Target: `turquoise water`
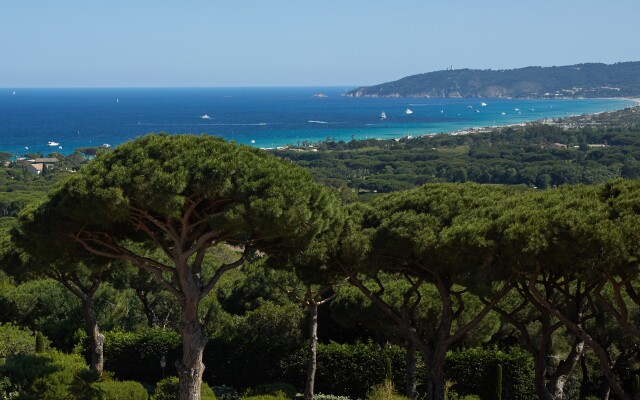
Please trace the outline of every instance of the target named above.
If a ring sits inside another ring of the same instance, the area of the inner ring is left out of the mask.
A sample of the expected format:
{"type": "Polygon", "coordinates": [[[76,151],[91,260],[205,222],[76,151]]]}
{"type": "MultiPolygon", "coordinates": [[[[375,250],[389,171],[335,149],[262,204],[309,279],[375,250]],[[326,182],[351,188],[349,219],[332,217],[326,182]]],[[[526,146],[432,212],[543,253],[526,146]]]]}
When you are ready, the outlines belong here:
{"type": "Polygon", "coordinates": [[[267,148],[307,141],[314,142],[330,138],[342,140],[373,138],[387,139],[405,136],[417,136],[429,133],[450,132],[476,127],[514,124],[540,119],[620,109],[635,104],[629,100],[607,99],[559,100],[350,98],[341,95],[352,88],[340,87],[316,87],[312,88],[230,88],[108,89],[0,89],[0,150],[17,154],[58,151],[67,154],[79,147],[108,145],[112,146],[151,132],[210,134],[249,145],[267,148]],[[388,116],[384,121],[380,117],[382,111],[388,116]]]}

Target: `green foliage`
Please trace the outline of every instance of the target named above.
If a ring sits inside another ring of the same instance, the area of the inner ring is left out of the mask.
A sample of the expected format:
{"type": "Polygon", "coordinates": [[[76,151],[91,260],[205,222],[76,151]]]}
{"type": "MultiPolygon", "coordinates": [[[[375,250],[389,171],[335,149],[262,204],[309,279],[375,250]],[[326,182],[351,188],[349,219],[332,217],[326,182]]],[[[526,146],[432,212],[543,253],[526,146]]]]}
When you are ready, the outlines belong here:
{"type": "Polygon", "coordinates": [[[104,332],[105,338],[104,350],[105,360],[105,369],[113,372],[117,379],[152,383],[160,380],[163,372],[159,360],[165,355],[166,363],[165,374],[175,374],[175,361],[179,359],[181,348],[179,335],[173,331],[154,328],[141,330],[134,332],[126,332],[114,331],[104,332]]]}
{"type": "Polygon", "coordinates": [[[39,331],[36,332],[35,341],[35,352],[38,353],[43,353],[45,349],[45,342],[44,335],[39,331]]]}
{"type": "MultiPolygon", "coordinates": [[[[151,398],[154,400],[179,400],[179,381],[178,377],[172,376],[159,381],[156,386],[154,394],[151,398]]],[[[201,388],[201,400],[218,400],[212,389],[203,381],[201,388]]]]}
{"type": "Polygon", "coordinates": [[[247,390],[243,396],[243,398],[265,395],[270,395],[278,397],[282,397],[288,399],[294,399],[296,396],[296,388],[291,385],[284,383],[272,383],[268,384],[264,384],[253,387],[247,390]]]}
{"type": "MultiPolygon", "coordinates": [[[[394,381],[399,385],[403,383],[405,367],[405,352],[397,346],[387,346],[383,348],[373,343],[341,344],[333,343],[317,345],[317,367],[315,385],[315,389],[319,392],[354,398],[364,398],[372,387],[385,381],[387,360],[391,360],[392,368],[395,374],[394,381]]],[[[307,356],[305,349],[301,349],[281,362],[282,371],[285,375],[285,381],[293,383],[299,388],[303,388],[306,376],[307,356]]]]}
{"type": "Polygon", "coordinates": [[[77,373],[88,367],[80,356],[66,354],[55,351],[51,351],[47,353],[30,355],[26,354],[19,354],[8,357],[0,370],[0,376],[7,377],[11,384],[11,391],[19,392],[24,399],[63,400],[71,398],[72,394],[70,390],[77,373]]]}
{"type": "Polygon", "coordinates": [[[239,393],[233,387],[225,386],[212,386],[212,389],[219,400],[238,400],[240,397],[239,393]]]}
{"type": "Polygon", "coordinates": [[[320,151],[314,153],[278,150],[272,152],[308,168],[318,180],[334,186],[348,187],[362,198],[365,194],[375,192],[380,193],[401,190],[429,183],[452,182],[470,182],[535,186],[541,188],[580,183],[600,183],[617,177],[634,178],[640,175],[640,115],[637,107],[609,113],[572,117],[545,124],[532,123],[522,127],[497,128],[466,135],[441,134],[396,141],[358,141],[346,143],[324,142],[315,145],[320,151]],[[606,147],[594,149],[587,145],[606,143],[606,147]],[[558,150],[556,142],[567,147],[558,150]]]}
{"type": "Polygon", "coordinates": [[[6,324],[0,324],[0,359],[8,357],[17,354],[30,354],[36,352],[35,339],[33,333],[28,329],[8,323],[6,324]]]}
{"type": "Polygon", "coordinates": [[[51,279],[38,279],[23,282],[16,286],[9,286],[0,291],[0,321],[14,321],[19,324],[41,332],[50,339],[55,347],[65,350],[71,350],[74,344],[72,339],[75,331],[82,327],[82,316],[79,300],[74,296],[59,283],[51,279]]]}
{"type": "Polygon", "coordinates": [[[315,394],[314,393],[313,399],[316,400],[351,400],[350,398],[346,396],[330,395],[319,393],[315,394]]]}
{"type": "Polygon", "coordinates": [[[211,339],[205,350],[204,361],[207,371],[216,377],[216,381],[242,389],[280,380],[278,364],[283,359],[292,353],[304,347],[300,328],[304,314],[302,309],[295,305],[280,306],[267,302],[242,316],[235,316],[232,324],[224,329],[218,336],[211,339]]]}
{"type": "Polygon", "coordinates": [[[139,382],[131,381],[115,381],[108,380],[97,383],[98,388],[102,391],[102,400],[149,400],[149,395],[146,389],[139,382]]]}
{"type": "Polygon", "coordinates": [[[543,93],[557,94],[567,97],[607,97],[636,96],[640,95],[640,62],[622,62],[613,64],[590,63],[565,66],[541,67],[529,67],[507,70],[497,70],[449,69],[410,76],[394,81],[368,87],[361,87],[348,92],[347,96],[368,96],[437,97],[450,96],[467,98],[488,97],[545,97],[543,93]]]}
{"type": "Polygon", "coordinates": [[[258,395],[243,397],[240,399],[245,400],[288,400],[289,398],[282,393],[281,394],[275,395],[271,395],[267,394],[263,395],[258,395]]]}
{"type": "Polygon", "coordinates": [[[369,392],[367,396],[367,400],[407,400],[408,398],[404,396],[398,395],[395,390],[392,380],[385,380],[384,384],[375,385],[369,392]]]}
{"type": "Polygon", "coordinates": [[[498,365],[502,365],[503,377],[503,383],[502,398],[513,400],[528,400],[536,397],[533,385],[534,380],[533,361],[530,355],[517,348],[513,348],[507,353],[496,350],[488,350],[476,348],[449,353],[445,365],[446,376],[455,383],[454,390],[461,395],[478,394],[482,400],[496,400],[496,386],[487,382],[497,382],[498,365]]]}
{"type": "Polygon", "coordinates": [[[503,389],[503,374],[502,367],[501,363],[496,365],[495,380],[496,384],[495,385],[495,395],[494,395],[496,400],[502,400],[503,396],[502,397],[503,389]]]}
{"type": "Polygon", "coordinates": [[[71,383],[70,390],[73,396],[74,400],[103,400],[103,391],[97,385],[103,378],[99,372],[88,369],[77,371],[71,383]]]}

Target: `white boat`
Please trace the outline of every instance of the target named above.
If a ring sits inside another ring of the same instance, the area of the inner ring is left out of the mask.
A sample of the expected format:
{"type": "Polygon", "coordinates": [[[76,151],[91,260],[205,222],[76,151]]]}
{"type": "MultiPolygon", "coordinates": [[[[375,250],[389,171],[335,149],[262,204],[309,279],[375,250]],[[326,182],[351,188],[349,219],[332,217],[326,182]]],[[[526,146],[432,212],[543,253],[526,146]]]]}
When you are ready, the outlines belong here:
{"type": "Polygon", "coordinates": [[[413,114],[413,111],[411,109],[407,108],[405,111],[405,113],[409,115],[409,114],[413,114]]]}
{"type": "Polygon", "coordinates": [[[203,119],[211,119],[211,117],[207,114],[202,115],[200,118],[203,119]]]}
{"type": "Polygon", "coordinates": [[[487,105],[487,103],[483,102],[481,104],[482,107],[486,107],[487,105]]]}
{"type": "Polygon", "coordinates": [[[380,119],[382,120],[386,120],[387,118],[385,111],[384,113],[383,111],[380,115],[380,119]]]}
{"type": "Polygon", "coordinates": [[[255,144],[256,141],[255,140],[251,140],[250,142],[251,144],[255,144]]]}
{"type": "Polygon", "coordinates": [[[57,142],[50,141],[46,144],[49,146],[56,147],[54,146],[59,146],[59,143],[57,142]]]}
{"type": "Polygon", "coordinates": [[[111,147],[111,145],[107,143],[106,143],[102,145],[102,147],[107,148],[111,147]]]}
{"type": "Polygon", "coordinates": [[[471,105],[469,105],[465,108],[469,109],[473,109],[473,106],[471,105]]]}
{"type": "Polygon", "coordinates": [[[518,108],[514,108],[514,111],[518,112],[521,110],[518,108]]]}
{"type": "Polygon", "coordinates": [[[502,112],[501,115],[506,115],[506,112],[502,112]]]}

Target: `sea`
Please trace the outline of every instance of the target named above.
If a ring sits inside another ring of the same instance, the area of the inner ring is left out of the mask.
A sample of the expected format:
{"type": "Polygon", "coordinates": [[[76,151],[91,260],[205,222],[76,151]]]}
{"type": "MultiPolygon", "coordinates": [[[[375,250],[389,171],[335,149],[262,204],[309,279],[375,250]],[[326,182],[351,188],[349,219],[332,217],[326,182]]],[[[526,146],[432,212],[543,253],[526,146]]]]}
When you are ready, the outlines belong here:
{"type": "Polygon", "coordinates": [[[314,143],[325,140],[384,139],[452,132],[473,128],[524,123],[528,121],[615,110],[635,105],[632,101],[620,99],[428,99],[406,98],[356,98],[343,96],[351,87],[288,87],[284,88],[116,88],[82,89],[0,89],[0,151],[10,152],[16,157],[29,153],[49,154],[55,152],[70,154],[77,148],[102,146],[111,147],[152,132],[205,134],[217,136],[243,144],[263,148],[314,143]]]}

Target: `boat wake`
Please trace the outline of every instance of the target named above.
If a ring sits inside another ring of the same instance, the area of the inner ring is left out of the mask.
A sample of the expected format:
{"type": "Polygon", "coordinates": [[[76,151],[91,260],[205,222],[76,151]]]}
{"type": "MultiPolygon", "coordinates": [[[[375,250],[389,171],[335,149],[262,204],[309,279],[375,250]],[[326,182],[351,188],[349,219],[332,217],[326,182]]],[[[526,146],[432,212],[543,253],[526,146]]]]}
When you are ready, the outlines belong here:
{"type": "Polygon", "coordinates": [[[329,122],[323,121],[313,120],[309,120],[308,123],[325,124],[329,124],[329,122]]]}

